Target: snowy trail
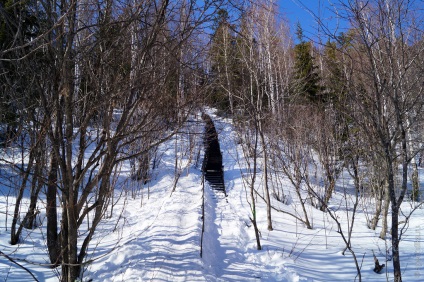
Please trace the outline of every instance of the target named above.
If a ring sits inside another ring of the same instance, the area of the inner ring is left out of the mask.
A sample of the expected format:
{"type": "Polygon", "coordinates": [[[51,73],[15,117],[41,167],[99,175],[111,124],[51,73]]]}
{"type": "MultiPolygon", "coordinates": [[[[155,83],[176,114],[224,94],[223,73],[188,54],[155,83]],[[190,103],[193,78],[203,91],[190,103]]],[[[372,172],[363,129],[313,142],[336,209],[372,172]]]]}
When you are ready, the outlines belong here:
{"type": "Polygon", "coordinates": [[[252,281],[256,280],[254,273],[255,265],[248,262],[243,254],[243,250],[247,234],[243,234],[240,220],[237,215],[233,210],[223,194],[214,192],[208,185],[205,189],[205,217],[204,258],[205,267],[208,271],[210,280],[223,281],[252,281]],[[247,269],[252,269],[252,271],[244,271],[247,269]]]}
{"type": "Polygon", "coordinates": [[[104,265],[98,269],[95,278],[104,281],[205,281],[202,268],[202,263],[199,257],[200,247],[200,236],[201,228],[200,221],[201,199],[201,188],[198,175],[192,174],[180,178],[180,183],[171,197],[168,189],[168,193],[163,193],[148,201],[151,201],[137,211],[137,207],[132,207],[132,221],[137,224],[131,227],[132,231],[126,235],[139,234],[136,238],[129,241],[102,263],[96,265],[104,265]],[[152,213],[152,208],[159,209],[156,213],[152,213]],[[139,220],[146,215],[146,221],[139,220]]]}
{"type": "Polygon", "coordinates": [[[274,252],[256,251],[256,242],[253,228],[249,219],[250,209],[245,199],[246,194],[241,177],[241,171],[238,159],[236,137],[230,124],[224,120],[211,113],[217,130],[220,144],[225,150],[223,154],[224,176],[227,198],[222,194],[214,192],[210,187],[206,187],[206,232],[205,237],[209,239],[206,248],[210,252],[204,255],[205,266],[209,281],[298,281],[298,275],[286,269],[280,255],[274,252]]]}
{"type": "Polygon", "coordinates": [[[203,258],[205,265],[205,270],[209,281],[297,281],[297,276],[282,270],[281,266],[271,264],[264,267],[264,259],[269,259],[269,254],[263,251],[257,251],[252,228],[248,219],[243,216],[237,206],[237,198],[225,197],[223,194],[214,192],[210,187],[206,187],[205,196],[205,233],[204,254],[203,258]]]}

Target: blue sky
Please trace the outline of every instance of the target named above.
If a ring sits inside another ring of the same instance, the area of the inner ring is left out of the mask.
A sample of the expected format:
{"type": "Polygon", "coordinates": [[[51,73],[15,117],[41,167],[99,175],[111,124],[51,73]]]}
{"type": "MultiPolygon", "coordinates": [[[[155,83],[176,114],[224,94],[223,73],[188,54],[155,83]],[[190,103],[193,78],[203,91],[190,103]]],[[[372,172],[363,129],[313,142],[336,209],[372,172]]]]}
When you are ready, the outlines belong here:
{"type": "Polygon", "coordinates": [[[325,26],[333,32],[336,31],[337,34],[342,31],[341,28],[345,28],[346,24],[338,22],[333,11],[334,9],[331,4],[338,1],[324,0],[278,0],[277,3],[279,6],[280,11],[289,21],[290,26],[293,33],[295,32],[297,23],[299,21],[304,31],[305,36],[312,39],[316,39],[316,35],[318,31],[318,26],[313,14],[322,18],[325,26]]]}

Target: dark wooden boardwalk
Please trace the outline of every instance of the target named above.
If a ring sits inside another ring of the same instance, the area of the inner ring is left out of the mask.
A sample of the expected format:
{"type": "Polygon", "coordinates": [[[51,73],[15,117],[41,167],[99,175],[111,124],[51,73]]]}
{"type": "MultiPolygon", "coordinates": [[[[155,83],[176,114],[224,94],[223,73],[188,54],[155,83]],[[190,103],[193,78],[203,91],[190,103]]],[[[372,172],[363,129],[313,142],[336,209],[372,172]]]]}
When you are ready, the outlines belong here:
{"type": "Polygon", "coordinates": [[[203,113],[202,118],[205,123],[205,130],[204,141],[205,155],[202,168],[206,181],[208,181],[213,189],[224,192],[225,193],[224,176],[222,162],[222,155],[218,139],[218,135],[216,129],[212,120],[209,115],[203,113]]]}

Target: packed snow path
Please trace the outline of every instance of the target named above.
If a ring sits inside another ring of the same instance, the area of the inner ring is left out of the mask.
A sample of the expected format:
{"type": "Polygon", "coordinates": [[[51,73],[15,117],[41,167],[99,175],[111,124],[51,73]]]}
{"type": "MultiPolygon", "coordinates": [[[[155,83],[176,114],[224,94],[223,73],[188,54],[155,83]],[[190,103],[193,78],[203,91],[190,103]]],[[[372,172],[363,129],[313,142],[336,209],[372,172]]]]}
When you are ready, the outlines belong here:
{"type": "Polygon", "coordinates": [[[202,263],[199,257],[201,202],[201,181],[200,176],[194,173],[182,176],[176,191],[170,194],[169,185],[173,179],[164,174],[156,184],[156,188],[163,187],[152,191],[148,200],[140,206],[139,199],[129,200],[126,208],[128,211],[123,214],[125,225],[121,232],[117,231],[114,239],[111,235],[103,239],[103,245],[108,241],[114,243],[118,240],[119,244],[111,254],[106,256],[89,270],[98,281],[205,281],[202,263]]]}

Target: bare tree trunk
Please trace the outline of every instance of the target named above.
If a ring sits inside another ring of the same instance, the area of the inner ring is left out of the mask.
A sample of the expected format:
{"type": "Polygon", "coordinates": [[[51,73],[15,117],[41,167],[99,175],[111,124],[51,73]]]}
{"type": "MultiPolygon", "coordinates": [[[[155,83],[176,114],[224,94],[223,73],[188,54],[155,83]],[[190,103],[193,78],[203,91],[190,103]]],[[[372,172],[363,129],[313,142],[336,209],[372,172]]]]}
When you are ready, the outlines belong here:
{"type": "Polygon", "coordinates": [[[384,202],[382,216],[382,229],[379,236],[381,239],[385,239],[388,231],[388,223],[387,219],[390,205],[390,197],[389,186],[387,182],[388,181],[385,181],[382,188],[382,192],[384,196],[384,202]]]}
{"type": "Polygon", "coordinates": [[[35,159],[33,150],[31,150],[30,154],[27,168],[23,171],[24,176],[18,191],[18,194],[16,198],[15,206],[12,220],[11,229],[11,244],[14,245],[18,243],[19,241],[20,233],[22,229],[20,228],[16,229],[19,217],[19,212],[21,207],[21,203],[28,180],[31,173],[32,167],[34,165],[35,159]]]}
{"type": "Polygon", "coordinates": [[[407,128],[407,132],[409,147],[409,152],[412,157],[411,158],[411,163],[412,171],[411,176],[412,188],[412,192],[411,199],[414,201],[419,201],[420,199],[420,185],[418,167],[416,159],[417,158],[413,155],[414,153],[411,129],[409,127],[409,121],[408,119],[407,128]]]}
{"type": "MultiPolygon", "coordinates": [[[[348,249],[353,256],[357,272],[359,282],[363,281],[362,280],[361,270],[361,266],[352,247],[351,242],[352,235],[355,219],[357,209],[359,202],[360,187],[359,166],[359,158],[353,157],[351,161],[353,173],[349,172],[354,179],[355,191],[355,198],[354,205],[351,217],[351,220],[348,226],[348,237],[347,239],[343,236],[346,246],[345,250],[343,252],[343,256],[345,252],[348,249]]],[[[345,193],[345,201],[347,196],[345,193]]]]}
{"type": "MultiPolygon", "coordinates": [[[[312,229],[312,226],[309,220],[309,217],[307,211],[306,212],[305,202],[303,199],[300,191],[301,187],[301,179],[300,177],[296,177],[296,179],[295,190],[301,205],[302,210],[304,215],[303,222],[306,226],[308,229],[312,229]]],[[[297,173],[295,172],[295,174],[299,174],[297,173]]],[[[307,189],[310,190],[310,189],[311,188],[307,189]]]]}
{"type": "MultiPolygon", "coordinates": [[[[62,239],[62,250],[65,249],[64,257],[62,267],[62,280],[67,282],[74,281],[79,277],[80,271],[80,265],[78,265],[77,250],[78,228],[77,223],[78,215],[76,207],[78,197],[79,183],[75,183],[74,180],[72,167],[73,151],[72,143],[68,142],[67,144],[63,144],[63,146],[65,153],[64,165],[62,167],[62,173],[64,185],[63,196],[63,226],[66,231],[62,234],[67,236],[62,239]]],[[[66,123],[65,128],[65,140],[72,140],[73,136],[73,116],[72,105],[73,101],[71,93],[69,93],[65,98],[65,119],[66,123]]]]}
{"type": "Polygon", "coordinates": [[[268,148],[266,143],[264,134],[262,126],[262,122],[260,119],[258,127],[261,143],[263,158],[263,166],[264,186],[263,184],[264,189],[265,199],[267,207],[267,221],[268,227],[267,227],[269,231],[273,230],[272,222],[271,207],[272,209],[271,202],[271,201],[269,189],[269,182],[268,161],[268,148]]]}
{"type": "Polygon", "coordinates": [[[28,229],[32,229],[37,226],[36,221],[36,217],[38,213],[36,212],[36,208],[39,194],[44,184],[43,177],[42,173],[43,173],[44,162],[44,158],[40,156],[44,152],[39,152],[37,158],[38,160],[36,164],[34,169],[34,173],[31,186],[30,203],[26,214],[22,222],[20,229],[23,227],[28,229]]]}
{"type": "Polygon", "coordinates": [[[389,168],[388,173],[388,190],[391,201],[392,217],[391,215],[392,220],[391,221],[392,227],[391,231],[392,239],[392,254],[393,266],[394,282],[401,282],[402,280],[401,266],[400,262],[399,243],[400,242],[399,237],[398,228],[399,208],[396,199],[394,180],[394,175],[392,167],[392,163],[391,159],[388,159],[389,168]]]}
{"type": "Polygon", "coordinates": [[[257,246],[257,250],[261,250],[262,248],[260,240],[260,234],[258,226],[257,227],[256,208],[255,189],[255,182],[257,174],[257,160],[258,138],[258,133],[256,129],[255,132],[255,141],[253,151],[254,149],[253,164],[253,169],[252,167],[253,172],[251,176],[250,189],[250,201],[252,216],[250,219],[252,223],[254,228],[257,246]]]}
{"type": "MultiPolygon", "coordinates": [[[[68,6],[64,4],[63,9],[70,8],[63,14],[67,13],[66,20],[63,24],[62,28],[66,36],[64,39],[66,43],[65,47],[64,60],[61,72],[62,80],[60,86],[60,93],[63,97],[63,112],[64,116],[63,125],[63,135],[60,140],[62,152],[61,165],[61,173],[63,180],[62,200],[63,205],[62,212],[63,216],[62,227],[66,232],[62,232],[62,250],[64,250],[62,269],[62,281],[67,282],[75,281],[79,276],[80,267],[77,260],[77,249],[78,229],[77,224],[78,214],[76,208],[79,188],[79,183],[74,182],[73,160],[74,154],[73,149],[74,131],[75,126],[74,121],[74,103],[77,97],[74,97],[73,84],[71,52],[75,38],[73,31],[75,30],[75,23],[76,9],[75,5],[68,6]]],[[[62,129],[58,129],[60,134],[62,129]]]]}
{"type": "MultiPolygon", "coordinates": [[[[383,200],[384,196],[390,197],[388,195],[387,186],[385,182],[384,181],[382,185],[372,184],[371,183],[372,194],[374,198],[375,202],[375,212],[373,216],[373,217],[369,223],[369,228],[373,230],[375,230],[378,224],[381,215],[382,209],[383,200]]],[[[389,204],[387,204],[388,208],[389,204]]],[[[390,198],[385,198],[388,199],[390,198]]]]}
{"type": "Polygon", "coordinates": [[[418,166],[415,160],[415,157],[414,157],[411,162],[412,170],[411,180],[412,184],[412,200],[417,201],[421,200],[420,199],[420,184],[419,177],[418,166]]]}
{"type": "Polygon", "coordinates": [[[50,261],[53,266],[57,266],[60,262],[60,251],[61,245],[59,241],[58,229],[57,208],[56,198],[57,196],[57,184],[58,164],[54,151],[51,155],[50,169],[48,177],[46,198],[47,202],[46,210],[47,224],[47,245],[50,261]]]}
{"type": "Polygon", "coordinates": [[[334,177],[330,174],[327,174],[327,182],[325,189],[325,193],[323,198],[321,202],[321,205],[320,209],[321,211],[325,211],[327,210],[327,206],[333,194],[334,189],[336,184],[335,181],[334,177]]]}
{"type": "Polygon", "coordinates": [[[249,217],[254,229],[256,242],[257,250],[261,250],[262,248],[260,240],[260,233],[259,229],[257,225],[257,216],[256,197],[255,199],[256,192],[255,187],[257,178],[258,168],[258,152],[259,134],[256,128],[251,128],[247,125],[242,123],[238,129],[239,138],[244,140],[241,144],[244,157],[247,167],[247,171],[245,175],[242,171],[243,185],[246,190],[246,197],[250,207],[251,216],[250,214],[249,217]]]}
{"type": "MultiPolygon", "coordinates": [[[[252,210],[254,211],[253,216],[251,219],[252,224],[254,228],[256,241],[257,246],[257,250],[262,250],[262,248],[260,240],[260,234],[259,229],[257,225],[256,216],[256,210],[255,203],[253,203],[252,206],[252,210]]],[[[253,190],[251,188],[251,198],[254,198],[253,194],[253,190]]]]}

